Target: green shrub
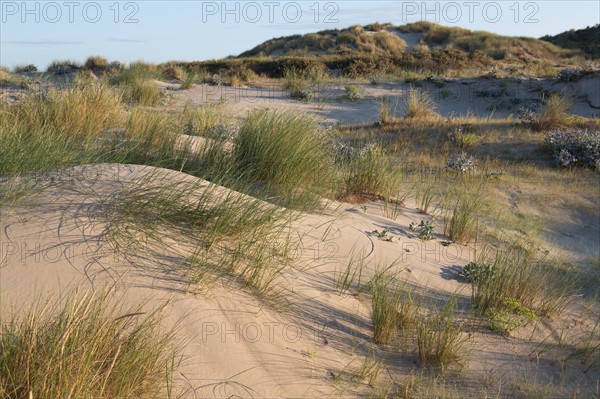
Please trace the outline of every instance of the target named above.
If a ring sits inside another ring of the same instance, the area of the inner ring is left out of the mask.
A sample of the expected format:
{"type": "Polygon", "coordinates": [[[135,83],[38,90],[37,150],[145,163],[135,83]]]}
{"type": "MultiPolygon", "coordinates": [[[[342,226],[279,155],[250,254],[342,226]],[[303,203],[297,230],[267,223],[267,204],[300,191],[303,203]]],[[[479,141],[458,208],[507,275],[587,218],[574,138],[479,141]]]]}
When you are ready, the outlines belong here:
{"type": "Polygon", "coordinates": [[[422,219],[419,225],[417,225],[414,222],[409,225],[409,229],[416,232],[418,231],[418,238],[424,241],[434,240],[434,235],[433,235],[435,228],[431,221],[424,222],[422,219]]]}
{"type": "Polygon", "coordinates": [[[487,279],[492,280],[495,278],[495,271],[493,265],[489,264],[475,262],[471,262],[463,267],[460,273],[462,277],[466,279],[467,282],[472,283],[476,283],[487,279]]]}
{"type": "Polygon", "coordinates": [[[30,64],[26,65],[20,65],[15,67],[14,70],[15,73],[31,73],[36,72],[38,71],[37,67],[33,64],[30,64]]]}

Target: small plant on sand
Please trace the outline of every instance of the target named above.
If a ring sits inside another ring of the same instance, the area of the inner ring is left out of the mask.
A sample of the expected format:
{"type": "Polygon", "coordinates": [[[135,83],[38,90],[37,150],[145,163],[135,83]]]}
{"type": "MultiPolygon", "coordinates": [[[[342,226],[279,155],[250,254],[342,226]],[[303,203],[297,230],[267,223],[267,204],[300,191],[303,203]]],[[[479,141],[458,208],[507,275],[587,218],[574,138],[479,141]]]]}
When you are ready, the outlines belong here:
{"type": "Polygon", "coordinates": [[[467,282],[472,283],[477,283],[477,282],[489,279],[492,280],[495,276],[495,271],[493,265],[484,263],[471,262],[462,268],[460,274],[467,282]]]}
{"type": "Polygon", "coordinates": [[[406,117],[415,119],[426,118],[437,116],[435,103],[427,92],[416,89],[410,89],[407,94],[407,97],[405,101],[405,105],[406,117]]]}
{"type": "Polygon", "coordinates": [[[516,329],[532,321],[535,321],[537,317],[533,311],[523,306],[520,301],[514,298],[504,298],[497,308],[489,308],[484,315],[487,317],[489,325],[492,330],[507,334],[509,334],[516,329]]]}
{"type": "Polygon", "coordinates": [[[465,152],[462,152],[449,159],[446,163],[446,167],[447,169],[463,173],[468,172],[476,172],[477,168],[475,160],[472,156],[467,155],[465,152]]]}
{"type": "Polygon", "coordinates": [[[461,323],[456,320],[456,297],[452,297],[446,303],[441,310],[436,306],[432,306],[426,316],[417,321],[417,341],[419,354],[419,358],[423,367],[434,368],[439,368],[443,371],[452,364],[459,364],[464,363],[464,355],[462,348],[466,340],[462,331],[463,327],[461,323]]]}
{"type": "Polygon", "coordinates": [[[382,231],[376,230],[375,230],[371,233],[375,234],[376,237],[383,241],[389,242],[393,242],[394,237],[390,234],[390,231],[386,228],[385,227],[382,231]]]}
{"type": "Polygon", "coordinates": [[[345,99],[346,99],[350,101],[356,101],[360,100],[361,96],[360,94],[359,87],[354,85],[349,85],[351,86],[345,86],[345,99]]]}
{"type": "Polygon", "coordinates": [[[177,345],[172,332],[162,333],[159,327],[162,318],[161,309],[149,312],[143,311],[141,306],[131,309],[123,309],[110,304],[107,294],[94,294],[90,292],[84,295],[71,294],[64,300],[58,301],[56,305],[36,304],[21,317],[2,315],[2,332],[0,336],[0,395],[7,398],[38,398],[42,399],[75,397],[80,398],[154,398],[158,396],[166,397],[172,381],[172,374],[178,362],[177,345]]]}
{"type": "Polygon", "coordinates": [[[414,222],[409,225],[409,228],[411,231],[418,232],[418,238],[424,241],[434,240],[434,233],[435,227],[432,223],[432,221],[427,221],[421,220],[420,224],[418,225],[414,222]]]}

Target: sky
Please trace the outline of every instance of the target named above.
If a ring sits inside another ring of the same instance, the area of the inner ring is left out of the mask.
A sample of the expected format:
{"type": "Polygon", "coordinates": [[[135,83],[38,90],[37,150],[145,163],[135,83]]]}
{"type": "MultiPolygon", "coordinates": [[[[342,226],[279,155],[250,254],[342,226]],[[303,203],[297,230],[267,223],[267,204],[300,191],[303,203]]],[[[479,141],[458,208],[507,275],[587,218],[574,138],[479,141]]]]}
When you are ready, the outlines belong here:
{"type": "Polygon", "coordinates": [[[90,55],[99,55],[126,63],[138,60],[159,63],[173,60],[188,61],[215,59],[239,54],[271,38],[376,22],[390,22],[396,25],[423,20],[475,30],[484,30],[504,35],[539,37],[594,25],[600,23],[600,0],[584,1],[474,1],[295,1],[275,0],[257,1],[84,1],[74,0],[42,1],[0,0],[0,65],[10,67],[33,63],[43,70],[53,60],[70,60],[82,62],[90,55]]]}

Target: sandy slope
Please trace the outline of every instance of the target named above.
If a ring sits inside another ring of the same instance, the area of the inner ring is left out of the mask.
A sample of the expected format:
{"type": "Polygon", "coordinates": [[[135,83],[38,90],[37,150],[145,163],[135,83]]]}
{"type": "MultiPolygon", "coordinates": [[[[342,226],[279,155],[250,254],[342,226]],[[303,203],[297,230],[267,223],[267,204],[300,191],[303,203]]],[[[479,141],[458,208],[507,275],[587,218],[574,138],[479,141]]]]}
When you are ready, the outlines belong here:
{"type": "MultiPolygon", "coordinates": [[[[427,253],[407,227],[410,222],[420,220],[421,216],[410,210],[403,211],[396,222],[385,218],[373,203],[364,211],[347,204],[335,204],[326,214],[305,216],[295,223],[301,242],[294,267],[287,269],[278,285],[287,299],[287,305],[276,311],[226,280],[219,281],[203,294],[194,294],[180,273],[180,267],[192,249],[183,237],[161,248],[162,257],[149,256],[148,248],[141,247],[116,254],[105,234],[110,221],[106,216],[106,202],[138,180],[154,179],[166,184],[173,181],[196,182],[191,176],[144,166],[97,165],[73,168],[38,180],[45,187],[36,198],[16,208],[3,208],[0,220],[0,297],[3,303],[24,306],[36,298],[57,297],[72,287],[100,289],[115,285],[127,304],[148,301],[147,306],[158,306],[171,299],[166,312],[168,324],[179,322],[178,332],[186,341],[184,353],[185,360],[176,379],[184,386],[193,385],[199,395],[226,397],[235,394],[247,397],[327,397],[340,390],[333,383],[335,375],[356,366],[370,345],[370,306],[355,296],[339,296],[334,288],[333,276],[347,260],[349,253],[363,251],[370,265],[364,279],[379,265],[396,260],[394,269],[414,282],[425,284],[442,295],[455,292],[460,286],[452,272],[456,266],[465,264],[469,257],[467,248],[455,246],[448,252],[439,245],[439,240],[427,244],[427,253]],[[392,243],[382,241],[372,235],[371,231],[388,227],[400,241],[392,243]]],[[[360,385],[341,395],[347,397],[361,389],[360,385]]]]}

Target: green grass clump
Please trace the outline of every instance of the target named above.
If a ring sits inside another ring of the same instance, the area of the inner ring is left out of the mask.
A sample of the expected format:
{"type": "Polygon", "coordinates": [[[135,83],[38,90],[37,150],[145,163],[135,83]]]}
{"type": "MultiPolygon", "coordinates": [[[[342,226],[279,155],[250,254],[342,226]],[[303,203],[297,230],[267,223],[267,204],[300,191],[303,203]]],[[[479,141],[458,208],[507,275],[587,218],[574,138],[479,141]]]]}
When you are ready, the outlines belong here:
{"type": "Polygon", "coordinates": [[[283,77],[284,81],[282,88],[290,93],[291,98],[303,101],[307,101],[311,100],[313,96],[312,88],[312,84],[317,82],[311,82],[305,75],[301,73],[295,68],[285,69],[283,77]]]}
{"type": "Polygon", "coordinates": [[[159,87],[155,83],[150,80],[137,79],[128,83],[123,86],[123,97],[124,101],[145,106],[156,106],[161,100],[163,95],[159,87]]]}
{"type": "Polygon", "coordinates": [[[158,327],[162,318],[160,309],[146,314],[140,307],[125,310],[109,304],[109,298],[105,293],[98,298],[90,292],[82,296],[71,294],[58,305],[36,304],[20,317],[2,314],[2,332],[0,336],[0,396],[4,398],[24,399],[29,398],[51,399],[56,398],[147,398],[166,397],[177,356],[173,332],[162,333],[158,327]]]}
{"type": "Polygon", "coordinates": [[[372,304],[373,341],[378,344],[389,344],[397,332],[399,320],[399,308],[401,300],[400,291],[393,286],[393,280],[382,272],[374,277],[371,282],[372,304]]]}
{"type": "Polygon", "coordinates": [[[207,104],[195,107],[187,106],[181,111],[178,117],[181,122],[181,133],[194,136],[202,136],[212,138],[216,138],[214,133],[217,126],[229,126],[233,119],[226,115],[221,103],[209,103],[207,104]]]}
{"type": "Polygon", "coordinates": [[[370,291],[372,295],[372,311],[373,333],[373,341],[378,344],[390,344],[399,331],[407,329],[413,325],[418,310],[411,290],[406,288],[405,283],[400,283],[383,271],[376,274],[372,279],[370,283],[370,291]]]}
{"type": "Polygon", "coordinates": [[[465,339],[462,329],[462,324],[456,320],[456,297],[453,297],[447,301],[443,308],[432,307],[426,316],[417,322],[417,327],[416,327],[419,358],[423,366],[437,368],[444,370],[453,363],[462,363],[464,359],[464,355],[462,349],[465,339]]]}
{"type": "Polygon", "coordinates": [[[185,72],[181,80],[180,90],[188,90],[192,88],[193,87],[197,77],[195,73],[193,72],[185,72]]]}
{"type": "Polygon", "coordinates": [[[240,174],[252,180],[266,184],[267,188],[282,198],[286,205],[307,209],[311,209],[318,205],[321,196],[327,192],[331,181],[328,146],[317,133],[318,128],[314,120],[307,116],[292,112],[257,111],[249,115],[242,125],[239,134],[235,140],[233,156],[240,174]]]}

